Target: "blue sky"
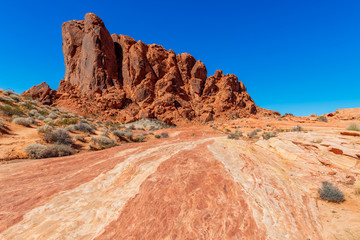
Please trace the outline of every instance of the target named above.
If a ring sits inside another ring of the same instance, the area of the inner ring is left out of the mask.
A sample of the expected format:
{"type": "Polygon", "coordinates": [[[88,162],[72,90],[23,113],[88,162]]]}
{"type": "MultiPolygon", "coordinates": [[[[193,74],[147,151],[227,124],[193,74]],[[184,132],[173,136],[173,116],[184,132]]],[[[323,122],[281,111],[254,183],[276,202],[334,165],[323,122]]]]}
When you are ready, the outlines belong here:
{"type": "Polygon", "coordinates": [[[258,106],[298,115],[321,114],[333,111],[338,108],[360,107],[360,1],[356,0],[311,0],[292,0],[188,1],[104,1],[63,1],[56,3],[49,1],[7,1],[1,4],[0,13],[1,26],[0,49],[0,88],[21,92],[45,80],[55,90],[65,71],[62,52],[61,24],[66,21],[75,19],[82,20],[86,12],[93,12],[102,18],[110,33],[125,34],[149,44],[156,43],[173,50],[177,53],[187,52],[206,63],[208,75],[212,75],[216,69],[221,69],[226,73],[236,74],[245,85],[258,106]]]}

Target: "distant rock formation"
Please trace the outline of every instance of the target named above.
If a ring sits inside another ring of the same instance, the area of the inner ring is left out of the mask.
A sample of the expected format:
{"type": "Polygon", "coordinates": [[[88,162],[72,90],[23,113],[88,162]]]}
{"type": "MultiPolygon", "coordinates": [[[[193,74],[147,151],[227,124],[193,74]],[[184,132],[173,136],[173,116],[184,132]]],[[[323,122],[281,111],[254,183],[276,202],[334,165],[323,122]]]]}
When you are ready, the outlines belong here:
{"type": "Polygon", "coordinates": [[[21,95],[26,96],[28,96],[36,100],[37,100],[43,104],[47,105],[51,105],[56,96],[56,91],[50,88],[48,84],[46,82],[42,82],[41,84],[34,86],[28,90],[22,93],[21,95]]]}
{"type": "Polygon", "coordinates": [[[245,87],[234,74],[223,74],[221,70],[217,70],[213,76],[207,77],[207,70],[204,64],[187,53],[177,54],[173,50],[168,51],[161,46],[154,44],[147,45],[130,37],[123,35],[110,34],[101,19],[93,13],[88,13],[82,21],[75,20],[63,23],[62,27],[63,43],[63,50],[66,70],[65,78],[61,81],[56,95],[57,99],[55,105],[72,109],[103,118],[110,117],[121,122],[130,122],[144,117],[160,119],[169,124],[175,124],[186,121],[206,122],[218,118],[231,118],[248,116],[257,113],[259,109],[246,91],[245,87]]]}

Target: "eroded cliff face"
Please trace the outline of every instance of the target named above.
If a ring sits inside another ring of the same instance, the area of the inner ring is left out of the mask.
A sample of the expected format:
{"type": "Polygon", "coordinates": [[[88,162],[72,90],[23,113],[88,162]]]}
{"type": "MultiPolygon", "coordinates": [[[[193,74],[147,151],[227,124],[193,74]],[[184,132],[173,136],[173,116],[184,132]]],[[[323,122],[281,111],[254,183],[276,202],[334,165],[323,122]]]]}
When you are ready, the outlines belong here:
{"type": "Polygon", "coordinates": [[[230,118],[246,116],[258,113],[258,108],[247,92],[245,87],[234,74],[224,75],[220,69],[213,76],[207,77],[207,70],[204,64],[187,53],[177,54],[173,50],[168,51],[159,45],[153,44],[148,45],[125,35],[110,34],[101,19],[93,13],[87,13],[83,21],[74,20],[64,23],[62,27],[63,41],[63,50],[66,70],[65,77],[60,83],[57,93],[56,105],[70,108],[102,117],[112,117],[118,121],[129,122],[145,117],[158,118],[168,123],[175,124],[182,121],[192,120],[202,122],[210,121],[216,118],[230,118]]]}

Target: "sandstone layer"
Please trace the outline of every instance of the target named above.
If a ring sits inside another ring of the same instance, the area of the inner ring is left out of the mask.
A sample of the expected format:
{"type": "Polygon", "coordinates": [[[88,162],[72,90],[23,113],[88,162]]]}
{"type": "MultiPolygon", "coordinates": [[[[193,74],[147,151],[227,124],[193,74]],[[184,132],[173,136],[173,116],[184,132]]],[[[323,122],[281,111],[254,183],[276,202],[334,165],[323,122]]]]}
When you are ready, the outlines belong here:
{"type": "Polygon", "coordinates": [[[216,119],[229,119],[253,115],[259,112],[267,114],[275,113],[258,108],[248,93],[243,83],[233,74],[224,74],[221,70],[217,70],[214,75],[207,77],[208,73],[205,64],[187,53],[177,54],[171,50],[167,50],[160,45],[143,43],[125,35],[110,34],[101,19],[93,13],[88,13],[82,21],[75,20],[66,22],[62,25],[63,49],[66,70],[64,79],[60,82],[57,92],[55,105],[102,118],[109,117],[121,122],[129,122],[146,117],[160,119],[169,124],[174,124],[187,121],[206,122],[216,119]]]}
{"type": "Polygon", "coordinates": [[[56,91],[50,88],[48,84],[46,82],[42,82],[41,84],[34,86],[28,90],[22,93],[23,96],[28,96],[40,102],[45,105],[51,105],[53,102],[56,96],[56,91]]]}
{"type": "Polygon", "coordinates": [[[359,158],[354,154],[359,152],[358,138],[351,136],[342,136],[337,131],[295,132],[284,133],[269,140],[231,140],[207,127],[168,130],[170,138],[151,141],[139,144],[129,144],[106,150],[67,157],[11,163],[0,165],[0,239],[215,239],[348,239],[352,236],[359,236],[360,213],[359,197],[353,194],[354,185],[358,184],[360,171],[359,158]],[[346,202],[339,204],[326,202],[319,199],[317,190],[323,180],[337,184],[345,194],[346,202]],[[334,148],[342,149],[343,155],[329,151],[334,148]],[[322,138],[322,143],[314,143],[313,138],[322,138]]]}

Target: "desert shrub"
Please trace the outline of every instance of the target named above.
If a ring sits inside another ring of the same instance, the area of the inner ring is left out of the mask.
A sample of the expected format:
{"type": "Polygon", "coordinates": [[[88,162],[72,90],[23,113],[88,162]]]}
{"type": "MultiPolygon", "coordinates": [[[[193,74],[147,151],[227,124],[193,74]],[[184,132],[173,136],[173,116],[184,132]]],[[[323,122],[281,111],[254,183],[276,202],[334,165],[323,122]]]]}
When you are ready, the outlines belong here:
{"type": "Polygon", "coordinates": [[[47,124],[46,124],[42,126],[37,129],[38,133],[42,133],[45,134],[49,132],[51,132],[55,129],[53,127],[47,124]]]}
{"type": "Polygon", "coordinates": [[[0,111],[1,111],[5,114],[9,116],[11,116],[15,115],[20,116],[24,115],[24,112],[17,106],[1,105],[0,106],[0,111]]]}
{"type": "Polygon", "coordinates": [[[231,133],[231,130],[229,129],[225,129],[225,133],[231,133]]]}
{"type": "Polygon", "coordinates": [[[154,135],[154,132],[150,131],[147,133],[150,135],[154,135]]]}
{"type": "Polygon", "coordinates": [[[86,142],[85,138],[83,137],[85,136],[80,135],[76,135],[75,134],[74,139],[81,142],[86,142]]]}
{"type": "Polygon", "coordinates": [[[77,124],[78,120],[75,118],[59,118],[61,119],[57,119],[55,122],[55,124],[62,126],[63,125],[68,125],[77,124]]]}
{"type": "Polygon", "coordinates": [[[97,125],[103,124],[103,122],[99,120],[98,119],[95,123],[99,124],[97,125]]]}
{"type": "Polygon", "coordinates": [[[72,155],[74,152],[72,148],[70,146],[64,145],[54,144],[56,145],[47,146],[37,143],[36,143],[28,145],[25,149],[25,152],[30,158],[37,159],[54,157],[58,157],[72,155]]]}
{"type": "Polygon", "coordinates": [[[36,114],[40,114],[39,113],[36,109],[33,109],[28,112],[29,116],[35,116],[36,114]]]}
{"type": "Polygon", "coordinates": [[[1,118],[0,120],[0,128],[4,128],[5,126],[5,124],[1,118]]]}
{"type": "Polygon", "coordinates": [[[46,109],[42,109],[39,111],[39,115],[40,114],[44,116],[48,116],[49,114],[49,113],[46,109]]]}
{"type": "Polygon", "coordinates": [[[346,129],[352,131],[360,131],[360,124],[352,123],[349,125],[348,125],[346,129]]]}
{"type": "Polygon", "coordinates": [[[28,109],[30,109],[30,110],[35,108],[36,104],[36,102],[32,100],[27,100],[21,104],[22,106],[28,109]]]}
{"type": "Polygon", "coordinates": [[[65,130],[67,130],[69,132],[75,132],[76,130],[75,129],[75,125],[70,125],[66,127],[65,126],[65,130]]]}
{"type": "Polygon", "coordinates": [[[243,133],[240,131],[236,130],[235,133],[232,133],[227,136],[228,139],[234,139],[238,140],[242,135],[243,137],[243,133]]]}
{"type": "Polygon", "coordinates": [[[54,119],[58,118],[57,114],[56,114],[53,112],[52,111],[49,115],[49,118],[54,119]]]}
{"type": "Polygon", "coordinates": [[[25,153],[31,158],[35,159],[46,158],[47,153],[47,146],[37,143],[36,143],[28,145],[25,149],[25,153]]]}
{"type": "Polygon", "coordinates": [[[15,102],[12,98],[4,96],[0,96],[0,101],[6,104],[11,104],[15,102]]]}
{"type": "Polygon", "coordinates": [[[163,138],[169,138],[169,134],[166,132],[162,132],[161,135],[163,138]]]}
{"type": "Polygon", "coordinates": [[[309,117],[317,117],[317,115],[313,113],[309,115],[311,116],[309,117]]]}
{"type": "Polygon", "coordinates": [[[74,154],[74,150],[68,145],[56,144],[52,145],[47,147],[47,151],[51,157],[57,157],[68,156],[74,154]]]}
{"type": "Polygon", "coordinates": [[[276,132],[264,132],[262,135],[263,139],[266,140],[267,140],[273,137],[276,137],[276,132]]]}
{"type": "Polygon", "coordinates": [[[320,138],[315,138],[311,141],[314,143],[321,143],[322,141],[322,139],[320,138]]]}
{"type": "Polygon", "coordinates": [[[89,124],[85,123],[77,123],[79,124],[75,124],[74,127],[75,130],[87,133],[93,133],[94,131],[93,129],[89,124]]]}
{"type": "Polygon", "coordinates": [[[101,128],[103,129],[100,129],[102,137],[103,136],[109,137],[110,131],[110,130],[106,128],[101,128]]]}
{"type": "Polygon", "coordinates": [[[15,94],[11,94],[9,97],[13,99],[14,101],[19,102],[20,100],[20,99],[19,95],[15,94]]]}
{"type": "Polygon", "coordinates": [[[322,187],[318,189],[318,193],[319,193],[321,198],[330,202],[335,202],[337,203],[345,201],[344,196],[344,194],[339,190],[337,186],[335,186],[331,183],[327,182],[322,182],[322,187]]]}
{"type": "Polygon", "coordinates": [[[109,148],[115,146],[116,142],[114,139],[109,138],[105,136],[100,136],[98,137],[93,137],[91,138],[94,143],[100,147],[104,149],[107,148],[109,148]]]}
{"type": "Polygon", "coordinates": [[[16,94],[11,90],[5,90],[3,93],[4,95],[9,96],[12,94],[16,94]]]}
{"type": "Polygon", "coordinates": [[[155,134],[155,138],[161,138],[161,135],[157,134],[155,134]]]}
{"type": "Polygon", "coordinates": [[[52,119],[50,118],[46,118],[43,120],[46,124],[53,125],[54,125],[54,123],[52,119]]]}
{"type": "Polygon", "coordinates": [[[143,142],[145,139],[145,135],[141,134],[138,134],[137,133],[136,138],[138,142],[143,142]]]}
{"type": "Polygon", "coordinates": [[[316,119],[319,121],[324,122],[328,122],[327,118],[324,116],[320,116],[316,119]]]}
{"type": "Polygon", "coordinates": [[[358,188],[355,188],[354,193],[356,195],[360,195],[360,187],[356,187],[358,188]]]}
{"type": "Polygon", "coordinates": [[[27,127],[30,127],[33,122],[34,121],[30,118],[16,117],[18,118],[14,118],[12,121],[12,123],[20,125],[27,127]]]}
{"type": "Polygon", "coordinates": [[[45,116],[44,116],[40,114],[36,114],[35,117],[37,119],[42,121],[45,120],[45,116]]]}
{"type": "Polygon", "coordinates": [[[259,129],[259,128],[254,131],[259,132],[263,131],[261,130],[263,129],[259,129]]]}
{"type": "Polygon", "coordinates": [[[48,142],[50,142],[65,145],[69,145],[73,144],[72,138],[66,130],[62,129],[56,129],[58,130],[46,132],[44,136],[44,140],[48,142]]]}
{"type": "Polygon", "coordinates": [[[300,126],[298,125],[294,127],[290,130],[293,132],[298,132],[303,131],[303,128],[300,126]]]}
{"type": "Polygon", "coordinates": [[[255,130],[253,131],[248,133],[247,136],[250,138],[255,138],[253,137],[257,136],[257,131],[255,130]]]}

